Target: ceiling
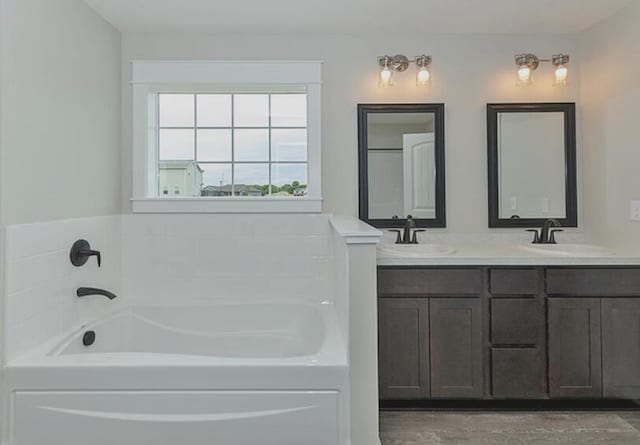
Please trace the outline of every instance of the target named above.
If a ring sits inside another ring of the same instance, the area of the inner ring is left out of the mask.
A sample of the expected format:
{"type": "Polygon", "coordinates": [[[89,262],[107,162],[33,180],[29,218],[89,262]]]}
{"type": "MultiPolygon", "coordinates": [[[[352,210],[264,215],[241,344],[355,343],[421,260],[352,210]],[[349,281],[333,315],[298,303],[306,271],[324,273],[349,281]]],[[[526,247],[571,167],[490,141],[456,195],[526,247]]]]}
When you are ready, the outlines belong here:
{"type": "Polygon", "coordinates": [[[634,0],[363,0],[98,0],[84,0],[121,31],[186,31],[276,33],[364,33],[387,32],[416,33],[577,33],[607,17],[634,0]]]}

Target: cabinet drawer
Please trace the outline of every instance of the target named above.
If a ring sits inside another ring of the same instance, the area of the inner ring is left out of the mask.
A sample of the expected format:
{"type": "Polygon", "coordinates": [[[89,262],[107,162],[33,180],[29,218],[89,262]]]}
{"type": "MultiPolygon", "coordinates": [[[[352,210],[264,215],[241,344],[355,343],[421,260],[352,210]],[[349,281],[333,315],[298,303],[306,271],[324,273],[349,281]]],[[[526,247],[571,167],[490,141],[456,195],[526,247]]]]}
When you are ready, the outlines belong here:
{"type": "Polygon", "coordinates": [[[495,299],[491,300],[491,340],[493,345],[534,346],[541,344],[544,340],[545,325],[544,320],[544,304],[540,301],[532,298],[530,299],[495,299]]]}
{"type": "Polygon", "coordinates": [[[640,296],[640,268],[592,269],[587,268],[577,269],[559,269],[549,268],[546,273],[546,286],[547,294],[552,295],[579,296],[594,296],[598,297],[613,296],[640,296]]]}
{"type": "Polygon", "coordinates": [[[492,349],[492,398],[497,399],[541,399],[548,398],[547,391],[546,365],[544,355],[541,349],[517,349],[492,349]]]}
{"type": "Polygon", "coordinates": [[[490,291],[492,295],[534,295],[538,294],[539,284],[539,274],[537,269],[492,269],[490,272],[490,291]]]}
{"type": "Polygon", "coordinates": [[[406,295],[481,295],[483,288],[483,272],[479,269],[417,269],[378,269],[378,293],[385,296],[406,295]]]}

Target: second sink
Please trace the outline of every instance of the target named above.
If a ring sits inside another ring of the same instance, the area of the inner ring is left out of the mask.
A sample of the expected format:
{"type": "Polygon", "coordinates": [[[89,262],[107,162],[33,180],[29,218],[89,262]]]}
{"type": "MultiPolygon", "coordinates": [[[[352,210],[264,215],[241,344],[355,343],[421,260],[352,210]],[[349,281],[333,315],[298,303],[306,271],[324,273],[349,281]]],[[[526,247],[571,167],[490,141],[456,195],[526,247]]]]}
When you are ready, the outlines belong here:
{"type": "Polygon", "coordinates": [[[593,245],[581,244],[548,244],[544,245],[540,244],[531,244],[529,245],[521,245],[520,247],[524,250],[534,253],[543,254],[548,254],[556,256],[596,257],[605,256],[612,256],[616,254],[611,250],[603,247],[593,245]]]}

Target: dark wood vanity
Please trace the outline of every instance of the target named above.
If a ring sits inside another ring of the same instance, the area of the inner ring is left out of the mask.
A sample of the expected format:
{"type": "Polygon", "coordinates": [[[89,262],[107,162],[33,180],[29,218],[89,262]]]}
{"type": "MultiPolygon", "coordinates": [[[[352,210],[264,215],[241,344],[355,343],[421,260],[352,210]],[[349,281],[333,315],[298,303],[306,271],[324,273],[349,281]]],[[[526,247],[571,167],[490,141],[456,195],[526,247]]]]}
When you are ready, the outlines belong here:
{"type": "Polygon", "coordinates": [[[450,399],[532,399],[640,399],[640,267],[453,267],[379,266],[378,273],[380,398],[384,401],[450,399]]]}

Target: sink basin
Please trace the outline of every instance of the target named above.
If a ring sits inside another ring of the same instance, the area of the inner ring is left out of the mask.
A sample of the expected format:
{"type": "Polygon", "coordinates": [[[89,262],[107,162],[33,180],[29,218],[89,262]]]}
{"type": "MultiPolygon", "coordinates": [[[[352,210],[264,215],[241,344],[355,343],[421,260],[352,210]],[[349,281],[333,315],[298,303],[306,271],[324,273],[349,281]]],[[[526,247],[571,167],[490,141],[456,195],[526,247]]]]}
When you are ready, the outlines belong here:
{"type": "Polygon", "coordinates": [[[379,254],[386,256],[401,257],[413,257],[417,258],[424,257],[435,257],[451,255],[457,251],[450,246],[438,244],[397,245],[393,245],[384,245],[379,247],[378,250],[379,254]]]}
{"type": "Polygon", "coordinates": [[[612,250],[602,247],[593,245],[581,244],[564,244],[542,245],[537,245],[531,244],[529,245],[521,245],[520,248],[533,253],[546,254],[560,256],[592,257],[607,256],[612,256],[616,254],[612,250]]]}

